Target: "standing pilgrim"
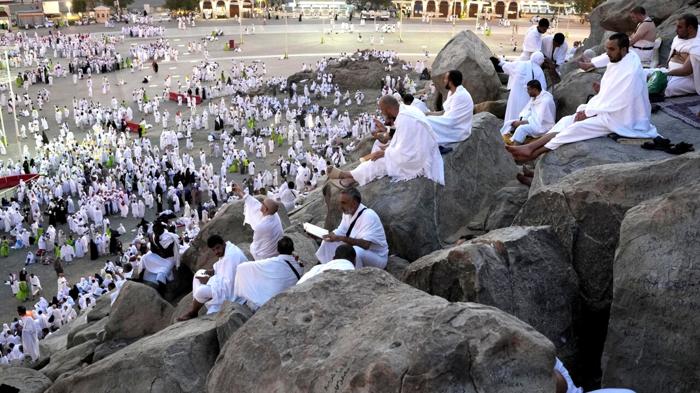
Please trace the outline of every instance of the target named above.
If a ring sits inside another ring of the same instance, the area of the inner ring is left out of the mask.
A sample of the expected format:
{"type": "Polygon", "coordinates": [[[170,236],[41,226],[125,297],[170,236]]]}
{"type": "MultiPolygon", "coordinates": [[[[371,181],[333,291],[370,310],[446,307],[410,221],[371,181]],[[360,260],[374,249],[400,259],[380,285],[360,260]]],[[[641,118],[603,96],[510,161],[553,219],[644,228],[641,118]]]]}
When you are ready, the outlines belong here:
{"type": "Polygon", "coordinates": [[[549,28],[550,24],[548,19],[542,17],[539,21],[537,26],[532,26],[527,32],[524,38],[523,45],[523,50],[521,55],[520,60],[529,60],[534,52],[541,51],[542,49],[542,42],[543,34],[545,34],[549,28]]]}
{"type": "Polygon", "coordinates": [[[506,120],[517,119],[520,113],[527,104],[530,99],[528,92],[527,85],[529,81],[534,80],[539,81],[543,91],[547,89],[547,85],[543,71],[541,67],[544,60],[544,55],[538,51],[532,54],[531,59],[512,62],[502,62],[501,65],[505,73],[509,75],[509,78],[507,87],[510,91],[508,98],[505,116],[506,120]]]}
{"type": "Polygon", "coordinates": [[[29,357],[34,361],[38,360],[40,355],[38,334],[39,332],[39,328],[33,318],[31,312],[28,312],[24,306],[18,306],[17,311],[21,319],[20,324],[22,328],[22,335],[21,333],[22,344],[25,356],[29,357]]]}
{"type": "Polygon", "coordinates": [[[245,217],[244,224],[249,224],[254,232],[253,237],[253,241],[250,246],[250,252],[254,259],[258,260],[272,257],[277,255],[277,243],[283,236],[283,230],[281,221],[278,212],[278,204],[271,199],[267,198],[261,202],[249,194],[245,194],[239,186],[235,184],[233,191],[236,195],[244,200],[244,213],[245,217]]]}

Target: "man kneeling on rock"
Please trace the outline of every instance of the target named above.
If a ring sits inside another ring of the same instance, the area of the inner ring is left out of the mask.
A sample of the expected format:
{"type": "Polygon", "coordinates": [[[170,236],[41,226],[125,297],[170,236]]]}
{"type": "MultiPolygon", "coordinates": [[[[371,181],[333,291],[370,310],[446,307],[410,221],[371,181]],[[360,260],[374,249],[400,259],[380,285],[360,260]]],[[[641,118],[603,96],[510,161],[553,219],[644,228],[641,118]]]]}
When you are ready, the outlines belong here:
{"type": "Polygon", "coordinates": [[[203,305],[207,305],[207,314],[218,313],[225,300],[234,301],[234,283],[238,266],[242,263],[247,261],[245,254],[235,245],[230,242],[225,242],[221,236],[217,235],[211,235],[207,241],[207,246],[219,259],[213,266],[212,270],[201,270],[196,273],[193,279],[192,295],[193,299],[191,308],[187,313],[178,318],[179,322],[197,317],[200,310],[203,305]]]}
{"type": "Polygon", "coordinates": [[[324,264],[332,260],[337,248],[343,244],[352,245],[356,254],[355,264],[358,269],[367,266],[376,267],[382,269],[386,267],[388,256],[388,246],[383,226],[379,217],[376,212],[361,203],[361,194],[355,187],[340,191],[339,200],[340,208],[343,213],[340,225],[335,230],[324,236],[320,247],[316,253],[318,260],[324,264]]]}
{"type": "Polygon", "coordinates": [[[505,146],[517,161],[530,161],[542,154],[567,144],[605,136],[612,133],[629,138],[653,138],[658,136],[657,129],[650,123],[651,109],[647,91],[646,79],[639,57],[634,53],[629,53],[629,40],[626,34],[618,33],[612,35],[606,43],[606,52],[610,62],[600,84],[600,92],[586,104],[579,107],[576,114],[562,118],[549,132],[534,142],[520,146],[505,146]]]}
{"type": "Polygon", "coordinates": [[[235,301],[249,306],[252,310],[256,310],[277,294],[296,284],[304,271],[293,254],[294,246],[292,239],[284,235],[277,243],[277,251],[280,255],[265,259],[241,263],[238,267],[235,274],[234,291],[235,301]]]}

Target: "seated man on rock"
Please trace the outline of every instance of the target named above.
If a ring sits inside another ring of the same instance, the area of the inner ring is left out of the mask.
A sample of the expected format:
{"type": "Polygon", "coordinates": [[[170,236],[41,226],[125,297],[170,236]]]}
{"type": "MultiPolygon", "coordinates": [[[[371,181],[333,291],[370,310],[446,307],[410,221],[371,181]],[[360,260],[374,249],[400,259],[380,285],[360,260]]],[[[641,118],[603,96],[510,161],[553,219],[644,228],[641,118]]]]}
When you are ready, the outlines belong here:
{"type": "Polygon", "coordinates": [[[361,193],[355,188],[341,190],[339,197],[339,203],[343,214],[340,225],[336,229],[325,236],[316,254],[319,261],[324,264],[332,260],[336,250],[342,244],[353,246],[356,254],[355,267],[360,268],[368,266],[384,269],[388,259],[388,246],[383,226],[379,217],[376,212],[361,203],[361,193]]]}
{"type": "Polygon", "coordinates": [[[517,119],[506,120],[504,127],[500,130],[504,136],[513,135],[510,138],[513,144],[523,144],[528,137],[537,138],[545,134],[554,126],[556,118],[556,109],[553,97],[549,92],[542,90],[542,86],[538,80],[532,80],[527,83],[527,92],[530,99],[524,108],[520,113],[517,119]]]}
{"type": "Polygon", "coordinates": [[[255,260],[259,260],[272,257],[277,255],[276,247],[277,243],[283,236],[283,230],[281,221],[278,213],[278,203],[268,197],[261,202],[249,194],[244,193],[239,185],[235,184],[232,191],[244,201],[244,224],[249,224],[254,232],[253,237],[253,241],[250,246],[250,252],[255,260]]]}
{"type": "Polygon", "coordinates": [[[380,98],[379,107],[388,124],[395,124],[396,130],[388,145],[385,149],[379,148],[368,156],[369,160],[361,163],[357,168],[349,172],[345,172],[333,167],[329,168],[328,178],[332,180],[339,179],[340,187],[350,187],[355,181],[362,186],[374,180],[388,175],[395,181],[409,180],[421,176],[426,177],[440,184],[444,184],[444,172],[443,161],[439,151],[435,136],[424,114],[418,109],[412,106],[402,105],[393,96],[387,95],[380,98]]]}
{"type": "Polygon", "coordinates": [[[562,145],[605,136],[612,133],[629,138],[653,138],[658,136],[657,129],[650,123],[651,109],[648,95],[645,75],[638,56],[629,52],[629,40],[626,34],[618,33],[612,35],[606,43],[606,52],[610,62],[600,83],[600,92],[586,104],[579,106],[576,114],[564,117],[546,134],[534,142],[520,146],[505,146],[517,161],[530,161],[544,153],[556,149],[562,145]]]}
{"type": "Polygon", "coordinates": [[[217,235],[212,235],[207,240],[207,246],[219,259],[213,266],[212,270],[197,272],[193,278],[192,295],[193,299],[191,308],[187,313],[178,318],[179,322],[193,318],[196,318],[203,304],[207,306],[207,314],[219,312],[225,300],[234,301],[234,284],[237,268],[240,264],[247,261],[245,254],[234,244],[230,242],[225,242],[221,236],[217,235]]]}
{"type": "Polygon", "coordinates": [[[163,285],[174,278],[173,271],[178,268],[180,263],[179,240],[177,234],[168,231],[164,223],[160,221],[155,221],[152,229],[153,233],[150,238],[150,250],[141,257],[141,263],[143,270],[143,280],[154,285],[163,285]]]}
{"type": "Polygon", "coordinates": [[[692,94],[700,94],[700,37],[697,36],[698,26],[698,20],[696,16],[691,14],[681,15],[677,22],[676,30],[677,34],[672,43],[672,51],[669,59],[667,76],[668,78],[668,83],[664,93],[666,97],[678,96],[692,94]]]}
{"type": "Polygon", "coordinates": [[[443,81],[448,92],[447,98],[443,104],[443,112],[431,112],[427,113],[427,120],[436,136],[438,145],[443,145],[456,142],[460,142],[468,139],[471,133],[474,105],[472,97],[469,93],[462,85],[463,77],[461,72],[457,70],[452,70],[445,74],[443,81]]]}
{"type": "Polygon", "coordinates": [[[505,116],[505,119],[516,119],[531,98],[528,93],[527,86],[528,82],[532,80],[539,81],[543,91],[547,89],[547,83],[541,66],[544,60],[544,55],[539,51],[532,54],[531,59],[512,62],[501,61],[500,65],[503,69],[505,73],[509,75],[508,83],[507,87],[510,91],[508,97],[505,116]]]}
{"type": "Polygon", "coordinates": [[[303,270],[293,255],[294,249],[293,241],[288,237],[284,236],[277,243],[277,249],[278,255],[270,258],[242,263],[237,267],[234,284],[234,293],[235,301],[249,306],[252,310],[256,310],[267,302],[271,298],[297,283],[302,274],[303,270]]]}
{"type": "Polygon", "coordinates": [[[347,244],[342,244],[336,248],[334,259],[324,264],[320,264],[313,267],[305,274],[301,278],[297,283],[298,285],[328,270],[355,270],[356,253],[353,247],[347,244]]]}

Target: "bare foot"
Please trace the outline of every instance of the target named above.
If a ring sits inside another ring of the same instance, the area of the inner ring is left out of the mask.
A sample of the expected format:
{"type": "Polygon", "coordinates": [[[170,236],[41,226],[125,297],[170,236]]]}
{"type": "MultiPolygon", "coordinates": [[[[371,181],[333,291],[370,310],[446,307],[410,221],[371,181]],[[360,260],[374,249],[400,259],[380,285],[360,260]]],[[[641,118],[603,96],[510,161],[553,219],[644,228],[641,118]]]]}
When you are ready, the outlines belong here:
{"type": "Polygon", "coordinates": [[[178,321],[186,321],[197,317],[197,315],[193,314],[191,311],[185,314],[184,314],[176,319],[178,321]]]}
{"type": "Polygon", "coordinates": [[[521,145],[519,146],[505,146],[506,150],[512,155],[514,159],[520,162],[524,162],[529,161],[532,159],[531,157],[534,151],[532,147],[528,145],[521,145]]]}

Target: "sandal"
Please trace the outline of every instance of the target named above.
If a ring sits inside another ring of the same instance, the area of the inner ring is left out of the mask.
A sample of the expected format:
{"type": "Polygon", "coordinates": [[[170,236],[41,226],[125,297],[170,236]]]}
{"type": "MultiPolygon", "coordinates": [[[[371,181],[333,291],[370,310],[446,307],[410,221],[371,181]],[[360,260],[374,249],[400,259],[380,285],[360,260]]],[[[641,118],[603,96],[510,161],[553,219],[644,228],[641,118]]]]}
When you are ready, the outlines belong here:
{"type": "Polygon", "coordinates": [[[671,143],[670,140],[659,136],[654,138],[652,142],[646,142],[640,146],[647,150],[660,150],[665,151],[671,147],[671,143]]]}
{"type": "Polygon", "coordinates": [[[673,145],[672,145],[667,149],[665,151],[670,154],[677,155],[684,154],[686,153],[695,151],[693,144],[691,144],[684,142],[680,142],[680,143],[673,145]]]}

